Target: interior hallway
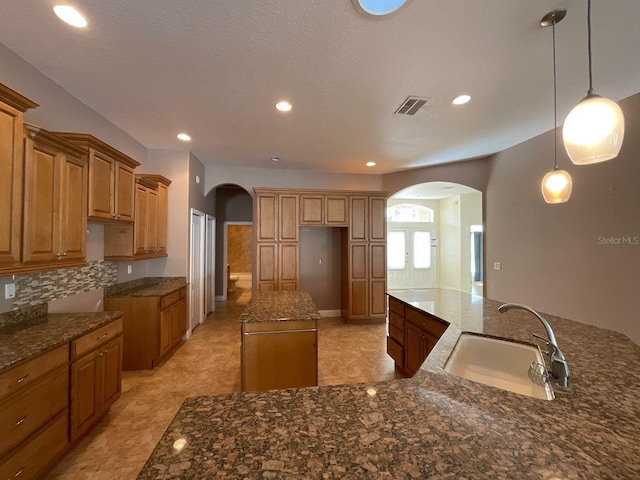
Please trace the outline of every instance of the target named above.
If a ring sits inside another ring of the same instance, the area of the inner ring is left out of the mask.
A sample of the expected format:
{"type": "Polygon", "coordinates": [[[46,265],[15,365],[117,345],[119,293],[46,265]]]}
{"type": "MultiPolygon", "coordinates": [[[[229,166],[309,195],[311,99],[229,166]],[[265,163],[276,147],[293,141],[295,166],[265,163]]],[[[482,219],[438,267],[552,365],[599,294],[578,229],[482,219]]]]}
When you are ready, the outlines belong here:
{"type": "MultiPolygon", "coordinates": [[[[251,295],[248,290],[240,288],[230,296],[230,301],[216,303],[216,312],[195,330],[190,340],[182,343],[168,360],[152,371],[123,372],[123,395],[112,407],[108,415],[58,466],[47,479],[134,480],[186,397],[190,396],[227,394],[240,391],[240,327],[237,320],[251,295]]],[[[326,318],[319,321],[319,385],[381,381],[396,378],[393,361],[386,353],[385,324],[353,325],[343,323],[341,319],[326,318]]]]}

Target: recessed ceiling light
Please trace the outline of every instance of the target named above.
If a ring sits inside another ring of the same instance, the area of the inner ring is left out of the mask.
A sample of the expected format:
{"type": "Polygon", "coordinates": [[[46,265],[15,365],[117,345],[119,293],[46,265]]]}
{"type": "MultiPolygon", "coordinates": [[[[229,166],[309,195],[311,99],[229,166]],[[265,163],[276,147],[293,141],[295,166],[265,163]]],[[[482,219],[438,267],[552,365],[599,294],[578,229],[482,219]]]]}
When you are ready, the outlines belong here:
{"type": "Polygon", "coordinates": [[[274,162],[279,162],[280,160],[280,158],[278,157],[273,157],[270,159],[274,162]]]}
{"type": "Polygon", "coordinates": [[[292,106],[289,102],[285,101],[279,101],[275,106],[276,109],[282,112],[287,112],[291,111],[292,107],[292,106]]]}
{"type": "Polygon", "coordinates": [[[376,163],[372,161],[370,161],[366,163],[367,168],[368,167],[372,167],[376,165],[376,163]]]}
{"type": "Polygon", "coordinates": [[[184,133],[179,133],[177,136],[178,139],[185,142],[191,141],[191,137],[188,134],[184,133]]]}
{"type": "Polygon", "coordinates": [[[85,17],[77,10],[73,7],[69,5],[55,5],[53,8],[54,12],[61,20],[70,25],[79,28],[83,28],[87,27],[88,23],[85,17]]]}
{"type": "Polygon", "coordinates": [[[460,105],[465,104],[469,102],[471,98],[471,96],[466,94],[464,94],[455,98],[452,102],[452,104],[456,105],[460,105]]]}
{"type": "Polygon", "coordinates": [[[409,0],[351,0],[357,10],[374,16],[381,16],[388,15],[400,9],[409,0]]]}

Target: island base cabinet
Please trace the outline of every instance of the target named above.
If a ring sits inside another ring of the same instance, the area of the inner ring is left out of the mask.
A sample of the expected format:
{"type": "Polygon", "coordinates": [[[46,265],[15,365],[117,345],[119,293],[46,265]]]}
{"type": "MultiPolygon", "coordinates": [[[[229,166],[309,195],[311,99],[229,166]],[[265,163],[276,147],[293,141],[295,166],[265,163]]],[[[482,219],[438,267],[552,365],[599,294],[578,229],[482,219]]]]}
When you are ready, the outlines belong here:
{"type": "Polygon", "coordinates": [[[67,449],[68,443],[68,410],[66,409],[29,441],[21,447],[0,460],[0,479],[42,479],[52,467],[62,456],[67,449]]]}
{"type": "Polygon", "coordinates": [[[242,343],[242,383],[243,391],[253,391],[317,386],[318,382],[317,353],[317,321],[305,321],[270,322],[247,324],[243,324],[242,343]]]}
{"type": "Polygon", "coordinates": [[[71,364],[71,408],[70,437],[72,442],[78,439],[105,415],[110,407],[119,397],[121,392],[122,352],[122,336],[119,337],[91,352],[71,364]]]}

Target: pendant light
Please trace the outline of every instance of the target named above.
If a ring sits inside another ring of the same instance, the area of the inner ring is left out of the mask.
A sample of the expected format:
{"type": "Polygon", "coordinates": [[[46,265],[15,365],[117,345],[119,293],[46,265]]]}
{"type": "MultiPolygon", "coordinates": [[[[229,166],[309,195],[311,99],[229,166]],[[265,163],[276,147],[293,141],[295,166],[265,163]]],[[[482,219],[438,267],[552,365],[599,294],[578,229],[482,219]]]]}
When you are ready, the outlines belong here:
{"type": "Polygon", "coordinates": [[[565,148],[572,162],[578,165],[598,163],[615,158],[619,153],[624,137],[624,116],[619,106],[613,101],[595,94],[593,87],[592,70],[591,25],[591,0],[588,0],[587,22],[588,26],[588,54],[589,76],[589,89],[585,98],[570,112],[565,121],[563,131],[563,136],[565,148]]]}
{"type": "Polygon", "coordinates": [[[564,170],[559,169],[557,163],[557,99],[556,76],[556,58],[555,35],[555,25],[565,17],[566,13],[566,9],[561,8],[550,12],[542,18],[540,24],[545,27],[552,26],[553,38],[553,68],[554,90],[554,168],[544,176],[542,181],[541,188],[544,199],[547,203],[563,203],[569,200],[572,189],[572,179],[569,173],[564,170]]]}

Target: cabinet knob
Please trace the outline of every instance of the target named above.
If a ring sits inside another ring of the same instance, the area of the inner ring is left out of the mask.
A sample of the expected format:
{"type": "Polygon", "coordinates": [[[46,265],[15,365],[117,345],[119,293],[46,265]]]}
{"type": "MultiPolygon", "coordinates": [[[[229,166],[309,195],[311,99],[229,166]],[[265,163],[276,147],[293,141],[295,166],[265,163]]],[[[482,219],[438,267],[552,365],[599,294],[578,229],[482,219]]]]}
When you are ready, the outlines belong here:
{"type": "Polygon", "coordinates": [[[25,468],[24,466],[12,477],[11,478],[13,479],[18,478],[23,472],[25,468]]]}

